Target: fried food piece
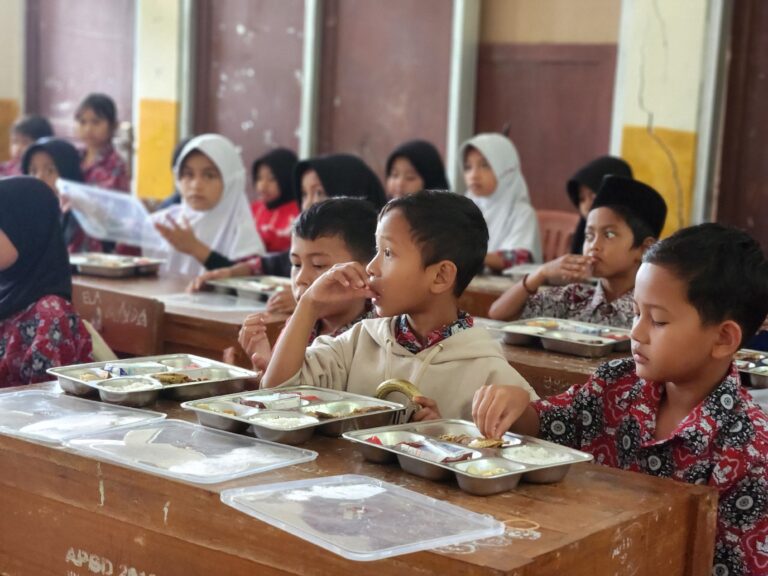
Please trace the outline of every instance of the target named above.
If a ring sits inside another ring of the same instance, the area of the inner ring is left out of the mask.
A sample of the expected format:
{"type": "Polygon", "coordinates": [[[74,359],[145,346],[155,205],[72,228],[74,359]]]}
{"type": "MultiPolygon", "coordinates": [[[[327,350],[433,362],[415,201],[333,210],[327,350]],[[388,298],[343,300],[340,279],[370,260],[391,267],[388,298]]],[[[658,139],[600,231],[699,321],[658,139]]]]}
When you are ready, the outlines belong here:
{"type": "Polygon", "coordinates": [[[471,448],[476,448],[480,449],[487,448],[498,448],[502,446],[504,442],[503,439],[479,438],[475,438],[467,445],[471,448]]]}
{"type": "Polygon", "coordinates": [[[184,374],[172,372],[167,372],[163,373],[154,374],[151,376],[163,384],[179,384],[188,383],[194,381],[190,377],[184,374]]]}

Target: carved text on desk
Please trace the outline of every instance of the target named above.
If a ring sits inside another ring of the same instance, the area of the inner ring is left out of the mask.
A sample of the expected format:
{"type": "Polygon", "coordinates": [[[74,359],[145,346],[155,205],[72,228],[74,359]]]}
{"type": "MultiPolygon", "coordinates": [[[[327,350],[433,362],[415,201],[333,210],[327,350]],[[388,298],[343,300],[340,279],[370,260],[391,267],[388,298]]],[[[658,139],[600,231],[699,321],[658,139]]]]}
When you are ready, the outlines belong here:
{"type": "Polygon", "coordinates": [[[104,306],[104,310],[102,310],[102,299],[100,290],[81,290],[80,298],[83,304],[87,306],[95,306],[91,321],[98,331],[102,328],[103,318],[118,324],[127,324],[139,327],[148,327],[148,313],[146,308],[127,303],[123,300],[120,301],[118,306],[114,306],[114,298],[107,299],[112,301],[112,306],[108,301],[104,306]]]}
{"type": "MultiPolygon", "coordinates": [[[[84,568],[88,571],[84,574],[93,574],[105,576],[156,576],[152,573],[138,570],[131,566],[121,564],[115,569],[113,562],[105,557],[90,553],[82,549],[77,549],[70,547],[66,555],[66,564],[71,564],[78,568],[84,568]]],[[[67,576],[81,576],[81,573],[73,571],[67,568],[67,576]]]]}

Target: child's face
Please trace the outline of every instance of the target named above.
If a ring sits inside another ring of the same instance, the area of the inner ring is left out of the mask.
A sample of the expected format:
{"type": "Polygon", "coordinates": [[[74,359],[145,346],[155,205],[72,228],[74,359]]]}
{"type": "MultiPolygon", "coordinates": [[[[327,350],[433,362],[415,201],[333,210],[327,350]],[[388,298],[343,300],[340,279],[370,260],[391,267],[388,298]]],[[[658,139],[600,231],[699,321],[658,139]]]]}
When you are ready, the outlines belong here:
{"type": "Polygon", "coordinates": [[[279,185],[270,167],[265,164],[261,164],[257,172],[257,178],[254,186],[258,199],[265,203],[268,203],[278,199],[280,196],[280,190],[279,185]]]}
{"type": "Polygon", "coordinates": [[[386,193],[389,198],[396,198],[421,191],[424,187],[424,181],[412,164],[406,157],[397,157],[394,161],[386,181],[386,193]]]}
{"type": "Polygon", "coordinates": [[[56,180],[60,177],[57,168],[51,156],[47,152],[39,151],[33,154],[29,166],[29,175],[43,181],[53,190],[58,193],[56,186],[56,180]]]}
{"type": "Polygon", "coordinates": [[[595,198],[596,194],[592,189],[584,185],[580,185],[579,190],[579,211],[583,218],[587,218],[590,211],[595,198]]]}
{"type": "Polygon", "coordinates": [[[12,159],[19,160],[27,149],[30,146],[34,143],[33,139],[19,132],[13,131],[10,140],[10,154],[12,159]]]}
{"type": "Polygon", "coordinates": [[[113,135],[113,126],[104,118],[97,115],[91,108],[85,108],[77,118],[78,135],[88,148],[102,148],[110,142],[113,135]]]}
{"type": "Polygon", "coordinates": [[[376,233],[377,253],[366,269],[369,276],[370,289],[377,295],[372,301],[379,316],[386,317],[404,313],[414,314],[427,307],[430,300],[430,281],[428,271],[429,267],[424,267],[420,248],[412,239],[411,228],[406,219],[398,209],[386,213],[378,224],[376,233]]]}
{"type": "MultiPolygon", "coordinates": [[[[298,301],[315,280],[334,265],[357,260],[348,248],[346,243],[341,235],[323,236],[319,237],[314,240],[305,239],[292,234],[290,257],[291,263],[291,281],[294,298],[298,301]]],[[[343,307],[347,307],[349,303],[343,303],[343,307]]]]}
{"type": "Polygon", "coordinates": [[[185,159],[180,169],[179,182],[179,189],[185,203],[195,211],[209,211],[219,203],[223,193],[223,182],[219,170],[209,157],[200,152],[192,152],[185,159]]]}
{"type": "Polygon", "coordinates": [[[634,271],[641,261],[644,249],[642,245],[633,249],[634,236],[632,231],[624,219],[611,209],[606,207],[599,207],[589,212],[585,234],[585,240],[583,246],[583,253],[590,258],[593,276],[600,278],[611,278],[634,271]]]}
{"type": "Polygon", "coordinates": [[[696,308],[688,300],[686,283],[665,267],[647,263],[641,265],[637,274],[634,292],[634,306],[635,316],[631,333],[633,357],[636,363],[638,376],[647,380],[680,383],[700,379],[707,379],[706,371],[711,368],[711,352],[718,338],[719,325],[704,325],[696,308]]]}
{"type": "Polygon", "coordinates": [[[478,196],[490,196],[495,192],[497,185],[497,180],[494,172],[487,160],[480,152],[473,148],[469,148],[465,155],[464,164],[464,177],[467,188],[474,194],[478,196]]]}
{"type": "Polygon", "coordinates": [[[329,198],[324,189],[320,178],[315,170],[307,170],[303,175],[301,180],[302,200],[302,211],[306,211],[309,207],[329,198]]]}

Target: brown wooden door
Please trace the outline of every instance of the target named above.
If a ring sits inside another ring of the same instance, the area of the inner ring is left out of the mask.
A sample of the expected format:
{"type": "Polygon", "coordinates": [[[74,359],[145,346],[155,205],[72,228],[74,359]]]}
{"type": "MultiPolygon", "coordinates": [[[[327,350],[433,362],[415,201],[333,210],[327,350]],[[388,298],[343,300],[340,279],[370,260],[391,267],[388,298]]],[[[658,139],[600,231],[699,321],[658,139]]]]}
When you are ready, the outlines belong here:
{"type": "Polygon", "coordinates": [[[110,95],[117,104],[119,120],[131,121],[132,109],[135,0],[83,0],[71,1],[51,0],[27,0],[26,73],[25,112],[42,114],[50,119],[58,135],[69,137],[74,135],[74,113],[80,101],[90,92],[101,92],[110,95]]]}
{"type": "Polygon", "coordinates": [[[768,2],[761,0],[742,0],[733,3],[733,18],[730,50],[731,56],[727,93],[716,219],[720,222],[745,229],[761,242],[764,250],[768,250],[768,105],[768,2]]]}
{"type": "Polygon", "coordinates": [[[194,133],[216,132],[229,138],[242,149],[243,160],[248,170],[254,159],[278,145],[298,151],[301,96],[304,0],[199,0],[197,4],[196,75],[194,133]]]}

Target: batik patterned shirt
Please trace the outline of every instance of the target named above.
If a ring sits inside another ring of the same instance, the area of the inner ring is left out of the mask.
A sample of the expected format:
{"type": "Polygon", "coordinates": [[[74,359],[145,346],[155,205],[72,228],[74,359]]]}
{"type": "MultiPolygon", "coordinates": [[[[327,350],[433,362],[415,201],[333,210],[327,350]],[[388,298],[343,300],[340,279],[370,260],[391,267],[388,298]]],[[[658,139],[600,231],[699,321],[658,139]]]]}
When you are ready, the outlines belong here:
{"type": "MultiPolygon", "coordinates": [[[[369,301],[367,301],[365,311],[350,322],[338,328],[334,331],[327,335],[331,337],[336,337],[342,334],[354,326],[354,325],[363,320],[368,319],[379,318],[369,301]]],[[[322,326],[322,322],[318,321],[313,328],[309,340],[309,344],[311,344],[317,337],[321,335],[322,326]]]]}
{"type": "Polygon", "coordinates": [[[84,162],[85,158],[85,152],[82,153],[81,162],[81,169],[83,174],[84,182],[98,187],[127,192],[130,191],[130,177],[126,164],[114,148],[110,145],[102,151],[91,165],[86,166],[84,162]]]}
{"type": "Polygon", "coordinates": [[[427,334],[425,338],[425,343],[420,342],[409,323],[406,315],[400,315],[395,323],[394,329],[396,342],[412,353],[417,354],[421,351],[432,346],[465,329],[473,327],[474,319],[467,313],[463,311],[459,311],[457,319],[451,323],[436,329],[427,334]]]}
{"type": "Polygon", "coordinates": [[[520,318],[549,317],[608,325],[613,327],[631,329],[634,316],[633,305],[633,291],[628,292],[611,302],[608,301],[601,283],[593,284],[575,283],[560,287],[542,287],[533,295],[529,297],[520,318]]]}
{"type": "Polygon", "coordinates": [[[713,575],[768,574],[768,416],[755,404],[740,383],[739,376],[734,364],[724,379],[677,427],[667,438],[655,440],[656,416],[665,393],[665,384],[645,380],[637,376],[634,361],[630,359],[616,359],[603,364],[585,384],[574,386],[560,395],[537,401],[534,406],[540,417],[540,437],[593,454],[596,463],[694,484],[704,484],[717,488],[719,495],[716,544],[713,575]]]}
{"type": "Polygon", "coordinates": [[[507,269],[519,265],[533,262],[533,255],[529,250],[523,249],[513,249],[509,250],[500,250],[495,253],[503,258],[504,264],[503,269],[507,269]]]}

